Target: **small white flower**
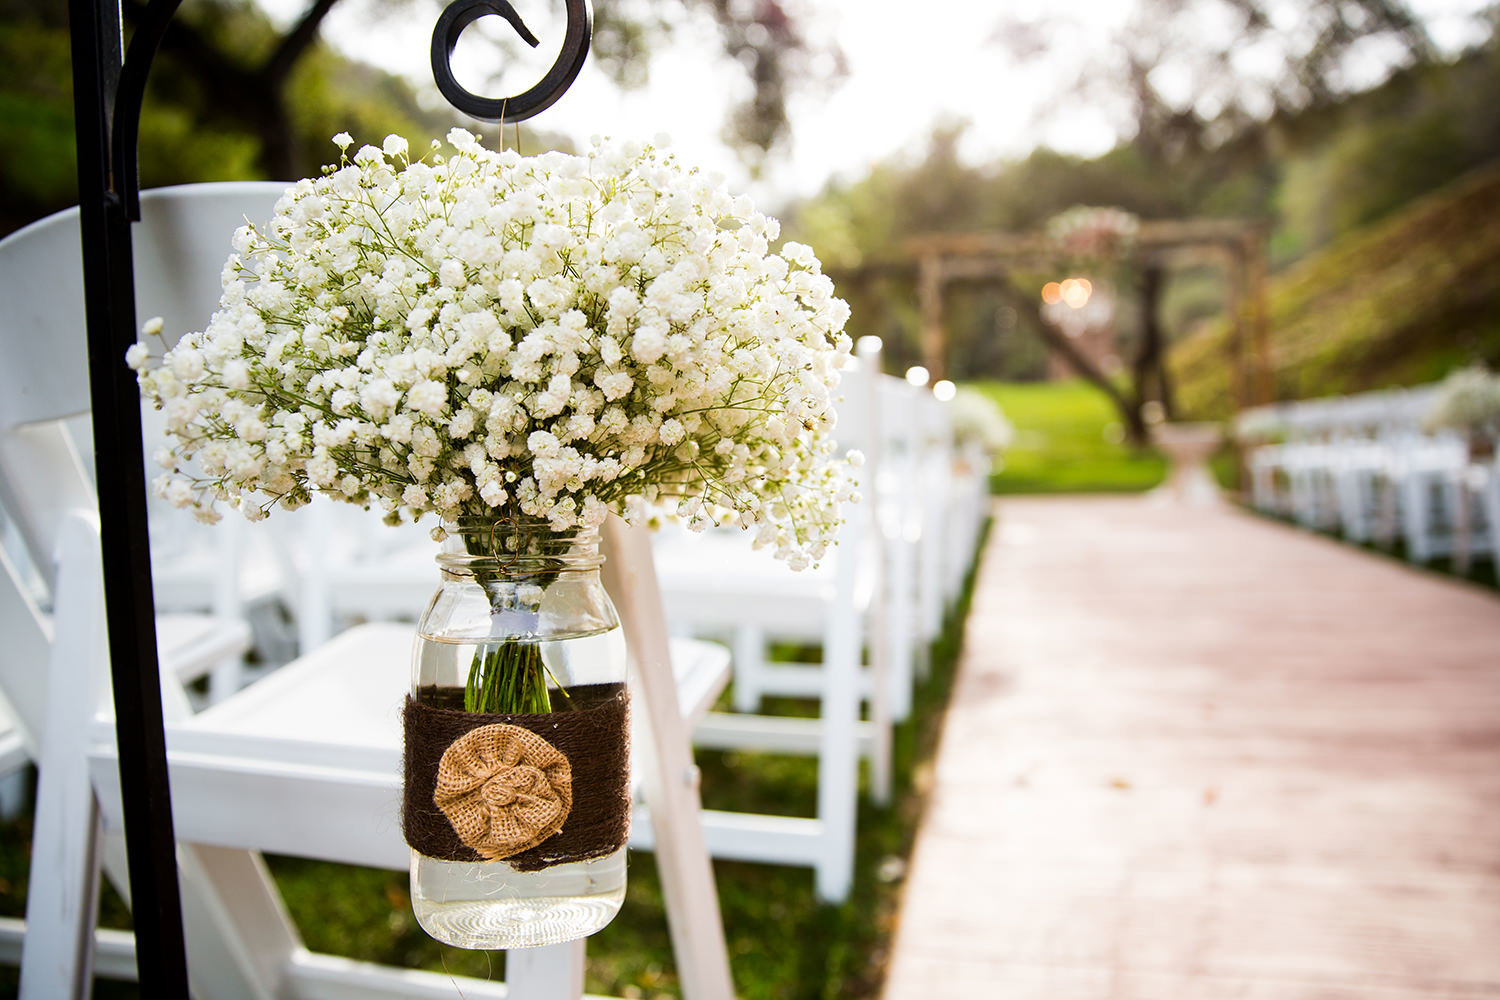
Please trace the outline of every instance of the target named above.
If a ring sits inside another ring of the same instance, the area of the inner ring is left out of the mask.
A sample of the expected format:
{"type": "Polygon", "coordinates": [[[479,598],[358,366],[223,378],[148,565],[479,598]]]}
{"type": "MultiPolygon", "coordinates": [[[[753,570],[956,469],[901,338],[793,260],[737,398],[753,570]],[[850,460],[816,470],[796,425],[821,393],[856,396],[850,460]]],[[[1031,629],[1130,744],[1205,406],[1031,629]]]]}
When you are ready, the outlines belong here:
{"type": "Polygon", "coordinates": [[[663,444],[674,445],[682,441],[685,435],[684,426],[675,418],[669,418],[662,423],[659,430],[660,439],[663,444]]]}
{"type": "Polygon", "coordinates": [[[448,403],[446,386],[439,382],[428,379],[417,383],[407,392],[406,405],[412,409],[432,417],[442,416],[446,411],[448,403]]]}

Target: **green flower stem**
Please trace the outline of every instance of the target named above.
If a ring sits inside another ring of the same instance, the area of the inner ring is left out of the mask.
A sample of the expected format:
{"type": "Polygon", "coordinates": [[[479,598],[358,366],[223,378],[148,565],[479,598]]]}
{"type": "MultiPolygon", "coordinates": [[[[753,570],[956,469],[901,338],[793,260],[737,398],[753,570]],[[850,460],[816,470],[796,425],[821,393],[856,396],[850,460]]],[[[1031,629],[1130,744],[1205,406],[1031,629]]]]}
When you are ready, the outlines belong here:
{"type": "Polygon", "coordinates": [[[469,671],[465,689],[465,711],[472,712],[514,714],[545,714],[553,711],[547,681],[550,674],[542,660],[539,643],[506,639],[495,645],[485,645],[475,652],[469,671]]]}

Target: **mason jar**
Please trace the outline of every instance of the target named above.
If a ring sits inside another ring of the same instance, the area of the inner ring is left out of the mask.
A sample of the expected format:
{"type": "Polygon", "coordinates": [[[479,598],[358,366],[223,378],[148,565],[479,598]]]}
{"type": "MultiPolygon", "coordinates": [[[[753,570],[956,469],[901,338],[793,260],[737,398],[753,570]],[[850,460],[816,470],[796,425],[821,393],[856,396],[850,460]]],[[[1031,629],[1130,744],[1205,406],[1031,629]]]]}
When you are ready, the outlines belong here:
{"type": "Polygon", "coordinates": [[[437,560],[441,581],[418,625],[405,718],[406,748],[403,821],[411,853],[410,881],[413,910],[422,928],[440,942],[471,949],[508,949],[561,943],[591,934],[610,922],[624,899],[630,802],[628,699],[625,647],[616,612],[601,583],[598,529],[553,531],[542,518],[466,518],[443,526],[447,536],[437,560]]]}

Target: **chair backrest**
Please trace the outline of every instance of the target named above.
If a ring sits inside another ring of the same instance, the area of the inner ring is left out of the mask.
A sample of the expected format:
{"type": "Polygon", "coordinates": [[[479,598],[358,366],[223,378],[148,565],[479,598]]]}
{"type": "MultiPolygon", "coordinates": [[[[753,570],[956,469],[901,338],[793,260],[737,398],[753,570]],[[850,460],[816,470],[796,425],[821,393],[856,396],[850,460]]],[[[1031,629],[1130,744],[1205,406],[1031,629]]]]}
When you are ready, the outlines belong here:
{"type": "Polygon", "coordinates": [[[835,436],[839,450],[856,449],[866,452],[867,459],[878,453],[879,424],[877,418],[876,384],[880,374],[882,344],[878,338],[866,337],[861,339],[849,367],[843,371],[838,390],[839,398],[836,408],[835,436]]]}
{"type": "MultiPolygon", "coordinates": [[[[72,511],[92,511],[97,503],[93,482],[65,424],[90,410],[79,220],[76,208],[45,218],[0,241],[0,340],[8,362],[0,367],[0,502],[50,596],[57,588],[57,545],[64,521],[72,511]]],[[[161,315],[172,335],[203,328],[217,304],[221,288],[220,276],[234,230],[248,218],[264,221],[285,187],[274,182],[176,186],[142,193],[142,219],[134,231],[137,299],[142,316],[161,315]]],[[[53,635],[20,560],[6,557],[0,577],[0,618],[7,641],[7,692],[33,739],[39,726],[46,671],[40,668],[53,635]]]]}
{"type": "MultiPolygon", "coordinates": [[[[0,366],[0,499],[49,587],[54,586],[52,550],[62,516],[68,511],[96,505],[90,477],[62,422],[90,410],[79,217],[76,207],[50,216],[0,240],[0,336],[8,363],[0,366]]],[[[248,220],[265,221],[286,186],[272,181],[174,186],[142,192],[142,219],[134,228],[135,283],[139,317],[161,316],[168,339],[205,327],[222,293],[220,277],[234,231],[248,220]]]]}

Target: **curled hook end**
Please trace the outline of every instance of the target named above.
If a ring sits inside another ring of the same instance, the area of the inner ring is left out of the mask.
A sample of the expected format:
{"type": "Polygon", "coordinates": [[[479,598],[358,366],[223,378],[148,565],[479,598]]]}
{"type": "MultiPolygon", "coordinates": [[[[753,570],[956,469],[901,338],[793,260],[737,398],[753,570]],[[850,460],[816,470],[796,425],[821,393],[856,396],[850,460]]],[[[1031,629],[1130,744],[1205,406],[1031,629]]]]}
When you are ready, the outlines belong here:
{"type": "Polygon", "coordinates": [[[441,93],[459,110],[483,121],[514,122],[529,118],[553,104],[575,79],[587,55],[592,29],[592,12],[588,0],[566,0],[567,26],[559,56],[542,81],[521,94],[502,99],[483,98],[468,92],[454,79],[450,62],[459,35],[466,26],[485,14],[499,15],[512,25],[523,40],[532,47],[539,47],[540,41],[525,25],[508,0],[454,0],[440,15],[432,37],[431,60],[435,81],[441,93]]]}
{"type": "Polygon", "coordinates": [[[511,21],[521,38],[531,47],[536,48],[540,43],[538,38],[531,32],[513,9],[506,5],[510,15],[506,18],[511,21]]]}

